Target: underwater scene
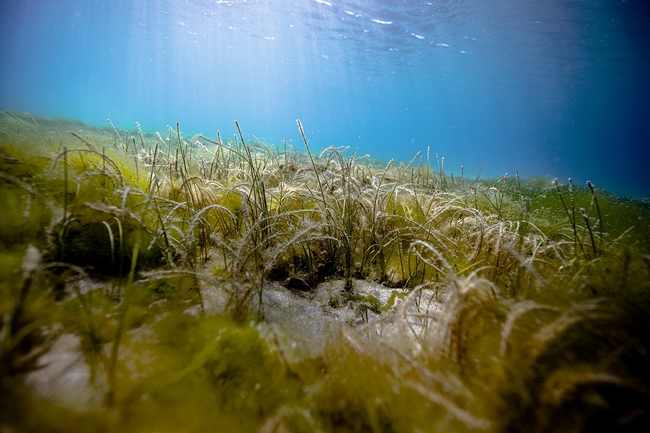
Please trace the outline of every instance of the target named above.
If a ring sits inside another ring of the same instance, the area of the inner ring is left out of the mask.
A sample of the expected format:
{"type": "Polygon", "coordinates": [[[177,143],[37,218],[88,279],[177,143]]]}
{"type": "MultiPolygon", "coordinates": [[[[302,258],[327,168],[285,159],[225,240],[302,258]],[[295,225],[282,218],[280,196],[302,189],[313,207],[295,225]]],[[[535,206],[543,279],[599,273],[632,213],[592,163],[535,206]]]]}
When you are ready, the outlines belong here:
{"type": "Polygon", "coordinates": [[[169,1],[0,0],[0,432],[523,432],[650,431],[650,3],[641,0],[482,1],[478,0],[197,0],[169,1]]]}

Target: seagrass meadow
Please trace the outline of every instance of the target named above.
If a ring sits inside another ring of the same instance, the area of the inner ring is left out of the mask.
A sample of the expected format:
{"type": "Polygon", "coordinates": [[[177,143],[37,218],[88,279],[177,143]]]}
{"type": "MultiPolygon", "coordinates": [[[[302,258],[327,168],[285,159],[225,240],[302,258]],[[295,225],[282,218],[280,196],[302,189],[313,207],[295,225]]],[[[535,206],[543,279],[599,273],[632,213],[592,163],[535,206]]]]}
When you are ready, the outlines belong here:
{"type": "Polygon", "coordinates": [[[312,149],[299,120],[295,128],[302,141],[271,146],[246,134],[250,125],[232,124],[230,136],[185,136],[177,123],[158,133],[91,126],[65,119],[37,119],[23,112],[0,113],[0,430],[8,432],[204,432],[391,432],[466,431],[509,432],[648,431],[650,424],[650,204],[615,196],[592,185],[574,185],[568,180],[509,176],[493,179],[445,173],[444,159],[435,154],[415,155],[411,161],[381,163],[342,148],[312,149]]]}

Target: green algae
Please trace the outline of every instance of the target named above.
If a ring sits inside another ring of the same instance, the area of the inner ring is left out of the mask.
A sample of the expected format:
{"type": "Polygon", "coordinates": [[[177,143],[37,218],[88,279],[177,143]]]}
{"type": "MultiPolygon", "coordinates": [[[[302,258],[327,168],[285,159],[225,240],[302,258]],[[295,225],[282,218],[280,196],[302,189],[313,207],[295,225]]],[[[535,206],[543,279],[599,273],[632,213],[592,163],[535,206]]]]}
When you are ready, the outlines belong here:
{"type": "Polygon", "coordinates": [[[560,425],[564,431],[583,431],[598,425],[632,432],[650,424],[650,381],[648,377],[650,210],[647,203],[614,196],[589,186],[564,185],[540,178],[457,179],[444,173],[444,159],[435,171],[429,163],[376,165],[334,147],[313,155],[303,134],[307,154],[246,141],[239,126],[234,142],[198,136],[185,140],[178,124],[164,135],[88,127],[79,122],[12,114],[0,117],[0,261],[0,313],[2,320],[0,427],[12,431],[118,431],[546,431],[560,425]],[[271,309],[269,284],[284,284],[283,299],[312,309],[286,309],[301,317],[304,328],[284,326],[271,309]],[[356,289],[355,278],[383,284],[385,297],[356,289]],[[316,299],[319,284],[342,280],[342,292],[316,299]],[[328,323],[324,326],[311,330],[310,319],[328,323]],[[74,359],[62,367],[60,359],[74,359]]]}

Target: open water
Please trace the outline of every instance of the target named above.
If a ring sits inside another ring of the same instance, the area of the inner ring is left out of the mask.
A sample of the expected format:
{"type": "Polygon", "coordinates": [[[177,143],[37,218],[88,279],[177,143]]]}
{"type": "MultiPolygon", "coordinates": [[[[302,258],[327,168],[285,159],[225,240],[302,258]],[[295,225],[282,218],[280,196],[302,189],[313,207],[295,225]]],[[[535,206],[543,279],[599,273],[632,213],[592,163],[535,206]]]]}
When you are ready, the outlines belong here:
{"type": "Polygon", "coordinates": [[[138,121],[145,130],[164,131],[178,120],[186,135],[194,133],[233,135],[237,119],[246,133],[281,147],[284,139],[302,149],[295,120],[300,117],[313,149],[343,145],[378,159],[408,161],[419,151],[425,159],[429,147],[432,165],[437,168],[436,153],[445,158],[445,172],[472,177],[483,166],[482,178],[513,175],[573,178],[576,185],[591,180],[596,186],[627,196],[648,198],[650,189],[650,4],[645,0],[259,0],[111,0],[0,0],[0,108],[27,111],[35,115],[73,118],[95,125],[106,125],[109,117],[117,127],[132,129],[138,121]]]}

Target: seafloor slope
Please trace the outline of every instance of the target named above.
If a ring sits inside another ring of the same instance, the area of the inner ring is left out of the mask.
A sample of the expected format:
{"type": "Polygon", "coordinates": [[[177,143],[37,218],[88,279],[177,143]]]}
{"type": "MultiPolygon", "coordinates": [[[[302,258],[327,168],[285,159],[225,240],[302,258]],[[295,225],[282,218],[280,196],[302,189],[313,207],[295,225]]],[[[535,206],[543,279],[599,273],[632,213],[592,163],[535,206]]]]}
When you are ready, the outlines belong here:
{"type": "Polygon", "coordinates": [[[650,424],[650,290],[650,211],[648,203],[616,197],[594,188],[538,178],[503,177],[499,179],[446,175],[442,159],[416,155],[410,163],[379,163],[334,147],[315,155],[307,142],[270,147],[245,138],[237,123],[234,137],[184,137],[177,125],[160,134],[89,127],[79,122],[8,112],[0,114],[0,428],[4,431],[466,431],[584,431],[597,427],[613,431],[646,431],[650,424]]]}

